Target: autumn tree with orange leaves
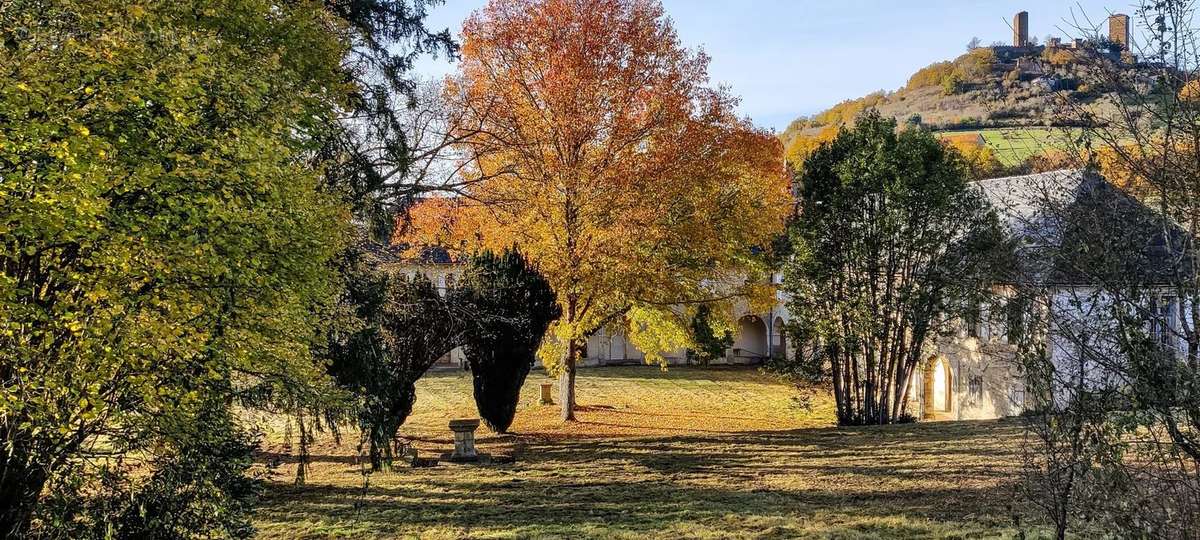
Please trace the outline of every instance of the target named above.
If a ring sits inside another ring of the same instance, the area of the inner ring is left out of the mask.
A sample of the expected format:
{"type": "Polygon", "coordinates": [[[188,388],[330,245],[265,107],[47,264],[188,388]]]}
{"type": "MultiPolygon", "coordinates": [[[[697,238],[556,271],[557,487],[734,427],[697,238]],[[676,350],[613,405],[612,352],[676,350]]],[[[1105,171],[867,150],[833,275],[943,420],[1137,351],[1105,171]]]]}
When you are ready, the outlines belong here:
{"type": "Polygon", "coordinates": [[[730,314],[735,302],[772,300],[762,250],[781,230],[790,206],[781,145],[774,137],[735,115],[736,98],[709,83],[706,54],[683,47],[657,0],[493,0],[464,23],[460,72],[447,83],[448,100],[464,111],[462,150],[469,159],[471,182],[455,211],[472,215],[450,227],[431,224],[438,234],[462,233],[456,241],[497,248],[515,244],[531,258],[556,291],[564,315],[550,328],[539,357],[559,377],[563,420],[574,420],[576,364],[589,336],[603,328],[619,329],[653,361],[690,345],[689,314],[701,304],[724,306],[730,314]]]}

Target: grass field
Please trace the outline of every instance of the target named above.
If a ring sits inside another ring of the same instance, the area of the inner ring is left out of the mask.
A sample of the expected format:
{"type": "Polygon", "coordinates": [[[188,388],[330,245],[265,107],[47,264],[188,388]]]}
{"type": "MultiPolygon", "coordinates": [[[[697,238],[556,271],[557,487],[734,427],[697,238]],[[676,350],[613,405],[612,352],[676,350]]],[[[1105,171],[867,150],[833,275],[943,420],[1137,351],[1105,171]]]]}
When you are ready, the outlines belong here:
{"type": "Polygon", "coordinates": [[[1049,150],[1061,149],[1067,146],[1064,137],[1069,137],[1071,132],[1058,128],[1002,128],[971,131],[953,131],[939,132],[947,135],[958,136],[975,134],[982,135],[985,144],[993,149],[1001,163],[1006,166],[1013,166],[1021,163],[1030,156],[1041,154],[1049,150]]]}
{"type": "MultiPolygon", "coordinates": [[[[1013,421],[941,423],[850,429],[833,427],[832,403],[823,398],[806,411],[792,406],[792,389],[751,369],[724,369],[628,367],[582,370],[579,378],[580,422],[564,427],[557,419],[557,407],[536,405],[537,385],[547,380],[537,371],[529,377],[512,435],[496,436],[479,429],[480,451],[515,457],[515,463],[489,466],[444,464],[426,468],[401,468],[371,476],[366,490],[351,444],[320,441],[306,486],[293,486],[294,467],[279,455],[264,454],[264,460],[285,461],[270,474],[269,489],[256,523],[264,538],[645,538],[1012,538],[1017,426],[1013,421]]],[[[452,448],[448,419],[475,416],[468,377],[460,372],[433,373],[420,382],[417,406],[403,431],[427,457],[452,448]]]]}

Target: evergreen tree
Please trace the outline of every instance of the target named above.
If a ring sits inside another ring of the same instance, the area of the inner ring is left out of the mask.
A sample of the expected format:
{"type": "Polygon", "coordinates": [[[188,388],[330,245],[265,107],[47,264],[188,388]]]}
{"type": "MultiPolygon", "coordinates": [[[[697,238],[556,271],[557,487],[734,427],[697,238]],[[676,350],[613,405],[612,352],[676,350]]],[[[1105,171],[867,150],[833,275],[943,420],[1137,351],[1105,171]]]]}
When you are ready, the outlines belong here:
{"type": "Polygon", "coordinates": [[[342,70],[353,90],[342,117],[319,127],[315,142],[319,147],[315,155],[324,163],[328,187],[344,197],[373,241],[387,241],[396,220],[417,197],[430,189],[411,178],[409,168],[414,165],[412,143],[406,132],[403,111],[416,105],[418,82],[411,77],[411,69],[421,55],[456,57],[458,48],[448,29],[433,32],[424,25],[430,9],[442,4],[445,0],[324,0],[325,8],[346,23],[343,34],[354,50],[343,59],[342,70]]]}
{"type": "Polygon", "coordinates": [[[536,353],[549,325],[562,314],[547,280],[513,247],[498,256],[489,251],[473,258],[464,278],[462,288],[456,291],[461,310],[470,319],[464,338],[466,354],[472,371],[475,401],[481,417],[494,432],[505,433],[513,421],[521,387],[534,363],[536,353]]]}
{"type": "Polygon", "coordinates": [[[452,350],[459,342],[461,331],[449,304],[428,279],[420,275],[408,277],[377,270],[360,260],[353,265],[346,293],[346,304],[356,306],[359,326],[351,332],[334,332],[330,337],[331,373],[343,386],[359,396],[358,417],[373,468],[377,470],[391,463],[392,453],[391,443],[410,413],[415,401],[415,383],[438,359],[452,350]]]}
{"type": "Polygon", "coordinates": [[[734,343],[733,331],[726,325],[716,325],[713,319],[712,308],[706,304],[701,304],[697,308],[691,324],[692,339],[696,346],[688,351],[688,357],[702,365],[707,365],[712,361],[723,356],[728,348],[734,343]]]}

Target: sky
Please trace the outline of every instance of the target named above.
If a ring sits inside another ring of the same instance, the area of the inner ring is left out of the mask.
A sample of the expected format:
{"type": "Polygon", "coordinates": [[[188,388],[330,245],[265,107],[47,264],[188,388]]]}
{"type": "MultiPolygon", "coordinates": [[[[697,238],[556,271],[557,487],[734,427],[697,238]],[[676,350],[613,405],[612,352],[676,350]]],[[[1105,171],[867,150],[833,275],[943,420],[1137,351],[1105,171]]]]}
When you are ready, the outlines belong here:
{"type": "MultiPolygon", "coordinates": [[[[1021,10],[1029,11],[1030,35],[1043,40],[1048,34],[1066,38],[1077,34],[1075,21],[1102,24],[1110,13],[1122,12],[1132,15],[1131,0],[831,0],[661,0],[684,46],[703,49],[711,58],[710,76],[714,84],[725,84],[741,99],[740,112],[762,127],[782,131],[795,117],[817,113],[843,100],[858,97],[877,90],[894,90],[904,85],[910,75],[923,66],[961,55],[971,37],[979,37],[985,45],[999,40],[1011,44],[1013,15],[1021,10]]],[[[464,19],[473,11],[485,5],[487,0],[447,0],[445,5],[433,7],[426,24],[432,29],[449,28],[457,37],[464,19]]],[[[439,78],[455,69],[446,59],[425,59],[416,67],[423,76],[439,78]]]]}

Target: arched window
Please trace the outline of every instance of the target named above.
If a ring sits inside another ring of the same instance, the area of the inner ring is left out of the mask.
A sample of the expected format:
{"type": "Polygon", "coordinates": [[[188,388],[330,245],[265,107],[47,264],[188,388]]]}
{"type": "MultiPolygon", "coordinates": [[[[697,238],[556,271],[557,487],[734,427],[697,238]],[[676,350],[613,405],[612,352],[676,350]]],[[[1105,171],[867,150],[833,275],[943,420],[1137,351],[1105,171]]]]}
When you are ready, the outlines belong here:
{"type": "Polygon", "coordinates": [[[767,351],[768,338],[766,325],[762,318],[754,315],[746,315],[738,320],[738,331],[735,342],[732,347],[736,356],[744,358],[755,358],[760,359],[766,357],[767,351]]]}
{"type": "Polygon", "coordinates": [[[777,358],[784,358],[786,355],[786,332],[784,320],[780,317],[776,317],[773,323],[772,330],[775,334],[775,339],[772,345],[772,355],[777,358]]]}

